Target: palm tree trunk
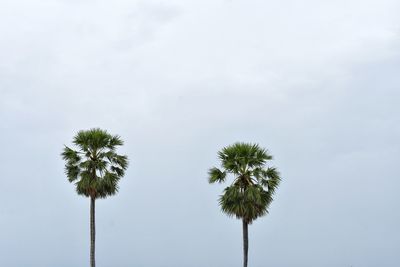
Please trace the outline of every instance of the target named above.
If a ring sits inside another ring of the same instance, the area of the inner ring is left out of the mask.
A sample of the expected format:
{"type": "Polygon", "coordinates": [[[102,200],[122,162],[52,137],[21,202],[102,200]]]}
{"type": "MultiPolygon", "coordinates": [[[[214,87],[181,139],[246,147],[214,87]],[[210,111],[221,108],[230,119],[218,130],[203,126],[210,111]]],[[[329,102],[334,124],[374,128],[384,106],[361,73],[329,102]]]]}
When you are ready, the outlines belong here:
{"type": "Polygon", "coordinates": [[[243,267],[247,267],[248,263],[248,224],[246,220],[244,219],[242,220],[243,228],[243,251],[244,255],[243,262],[243,267]]]}
{"type": "Polygon", "coordinates": [[[90,214],[90,265],[91,267],[95,267],[95,198],[91,197],[90,214]]]}

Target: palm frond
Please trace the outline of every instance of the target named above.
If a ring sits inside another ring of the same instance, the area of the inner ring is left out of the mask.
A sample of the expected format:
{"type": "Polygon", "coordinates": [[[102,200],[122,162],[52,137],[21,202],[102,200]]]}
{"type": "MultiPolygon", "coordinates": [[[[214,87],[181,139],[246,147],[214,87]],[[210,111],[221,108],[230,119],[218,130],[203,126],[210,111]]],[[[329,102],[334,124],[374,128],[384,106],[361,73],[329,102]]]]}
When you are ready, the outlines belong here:
{"type": "Polygon", "coordinates": [[[72,149],[67,146],[64,146],[64,149],[62,153],[61,154],[62,158],[66,161],[72,164],[74,164],[80,161],[81,158],[80,157],[78,152],[72,149]]]}
{"type": "Polygon", "coordinates": [[[106,172],[104,176],[100,179],[98,180],[96,185],[97,195],[100,198],[105,198],[112,195],[116,194],[118,191],[118,183],[121,177],[114,173],[110,172],[106,172]]]}
{"type": "Polygon", "coordinates": [[[80,172],[80,171],[79,167],[77,165],[67,164],[65,166],[65,172],[67,176],[69,182],[72,182],[79,178],[78,177],[80,172]]]}
{"type": "Polygon", "coordinates": [[[230,186],[226,188],[221,196],[219,201],[222,211],[229,216],[233,216],[239,219],[244,219],[250,223],[256,219],[268,213],[268,207],[272,200],[271,195],[260,186],[255,185],[249,187],[244,190],[237,186],[230,186]]]}
{"type": "Polygon", "coordinates": [[[67,176],[69,182],[71,182],[75,181],[78,177],[80,170],[78,166],[80,163],[81,157],[80,157],[78,152],[66,146],[65,146],[63,151],[61,154],[62,158],[66,161],[65,168],[65,172],[67,176]]]}
{"type": "Polygon", "coordinates": [[[279,186],[281,180],[280,175],[276,168],[274,167],[270,167],[265,171],[264,172],[264,185],[265,183],[268,188],[268,192],[269,191],[273,194],[278,186],[279,186]]]}
{"type": "Polygon", "coordinates": [[[226,172],[223,172],[219,169],[215,167],[214,167],[210,169],[208,173],[209,177],[208,181],[210,182],[208,183],[214,183],[216,182],[221,183],[225,181],[226,176],[226,172]]]}
{"type": "Polygon", "coordinates": [[[116,135],[112,136],[109,140],[109,143],[107,147],[110,149],[114,150],[116,146],[122,146],[124,143],[120,136],[116,135]]]}

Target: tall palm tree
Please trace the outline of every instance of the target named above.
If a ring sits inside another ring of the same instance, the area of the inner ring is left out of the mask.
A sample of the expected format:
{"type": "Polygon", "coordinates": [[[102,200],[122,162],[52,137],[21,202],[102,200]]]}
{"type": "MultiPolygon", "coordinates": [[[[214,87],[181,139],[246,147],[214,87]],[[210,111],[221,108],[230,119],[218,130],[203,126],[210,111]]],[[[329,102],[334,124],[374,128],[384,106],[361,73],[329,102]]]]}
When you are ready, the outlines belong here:
{"type": "Polygon", "coordinates": [[[66,162],[64,170],[70,183],[75,183],[77,194],[90,198],[90,266],[95,267],[95,200],[99,198],[104,198],[116,194],[118,190],[118,181],[123,177],[128,165],[128,158],[124,155],[119,155],[115,152],[117,147],[123,145],[123,142],[118,135],[110,135],[107,131],[95,128],[85,131],[79,131],[73,140],[73,144],[77,147],[77,151],[67,146],[66,145],[61,155],[66,162]]]}
{"type": "Polygon", "coordinates": [[[217,154],[221,162],[221,169],[214,167],[209,170],[209,183],[221,183],[225,182],[228,174],[232,175],[234,179],[231,185],[225,188],[219,200],[222,211],[228,215],[242,220],[243,232],[243,266],[247,267],[248,259],[248,225],[259,217],[268,213],[269,206],[273,199],[272,197],[281,180],[278,172],[276,168],[266,166],[268,161],[273,159],[266,149],[260,148],[257,144],[243,143],[236,143],[230,146],[225,147],[217,154]]]}

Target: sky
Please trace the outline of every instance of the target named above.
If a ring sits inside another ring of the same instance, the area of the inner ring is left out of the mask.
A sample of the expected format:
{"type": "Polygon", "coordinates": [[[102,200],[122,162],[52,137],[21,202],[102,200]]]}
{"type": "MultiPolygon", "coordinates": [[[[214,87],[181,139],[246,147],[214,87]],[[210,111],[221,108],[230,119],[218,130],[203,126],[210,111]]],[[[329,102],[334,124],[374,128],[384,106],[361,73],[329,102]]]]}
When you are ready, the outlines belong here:
{"type": "Polygon", "coordinates": [[[400,267],[400,198],[399,189],[400,127],[400,2],[396,0],[278,1],[234,0],[170,1],[98,0],[2,0],[0,4],[0,167],[0,267],[81,267],[89,265],[89,200],[75,193],[74,185],[68,182],[60,154],[64,145],[71,145],[73,137],[78,131],[98,127],[121,136],[125,143],[118,152],[128,155],[130,164],[117,195],[96,203],[96,258],[98,267],[242,267],[242,241],[241,222],[222,213],[216,201],[227,184],[208,185],[207,169],[218,165],[217,151],[237,141],[258,143],[274,156],[271,166],[277,167],[283,179],[267,216],[260,218],[249,227],[249,267],[400,267]]]}

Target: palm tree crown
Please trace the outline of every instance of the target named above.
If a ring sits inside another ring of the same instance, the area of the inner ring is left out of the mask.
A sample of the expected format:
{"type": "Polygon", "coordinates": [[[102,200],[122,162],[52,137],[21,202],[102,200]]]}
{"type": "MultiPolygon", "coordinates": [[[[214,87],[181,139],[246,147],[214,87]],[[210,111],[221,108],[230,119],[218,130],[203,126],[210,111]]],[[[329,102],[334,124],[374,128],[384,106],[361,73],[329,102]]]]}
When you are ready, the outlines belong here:
{"type": "Polygon", "coordinates": [[[123,145],[123,142],[118,135],[110,135],[107,131],[96,128],[85,131],[79,131],[73,140],[74,145],[77,146],[78,150],[71,149],[66,145],[61,155],[66,162],[65,167],[65,172],[70,183],[75,182],[77,194],[93,198],[106,198],[107,196],[114,195],[118,190],[118,181],[123,177],[128,164],[127,156],[123,155],[119,155],[115,152],[117,147],[123,145]]]}
{"type": "Polygon", "coordinates": [[[247,223],[252,223],[255,219],[268,213],[268,208],[273,199],[272,197],[280,182],[280,177],[278,172],[275,167],[267,167],[267,162],[273,158],[266,149],[260,148],[257,144],[241,143],[236,143],[230,146],[224,147],[218,154],[221,161],[221,169],[214,167],[209,170],[209,183],[221,183],[225,182],[228,174],[232,174],[234,178],[233,183],[225,189],[223,193],[220,197],[219,202],[223,212],[230,216],[234,216],[239,219],[243,220],[247,223]]]}

